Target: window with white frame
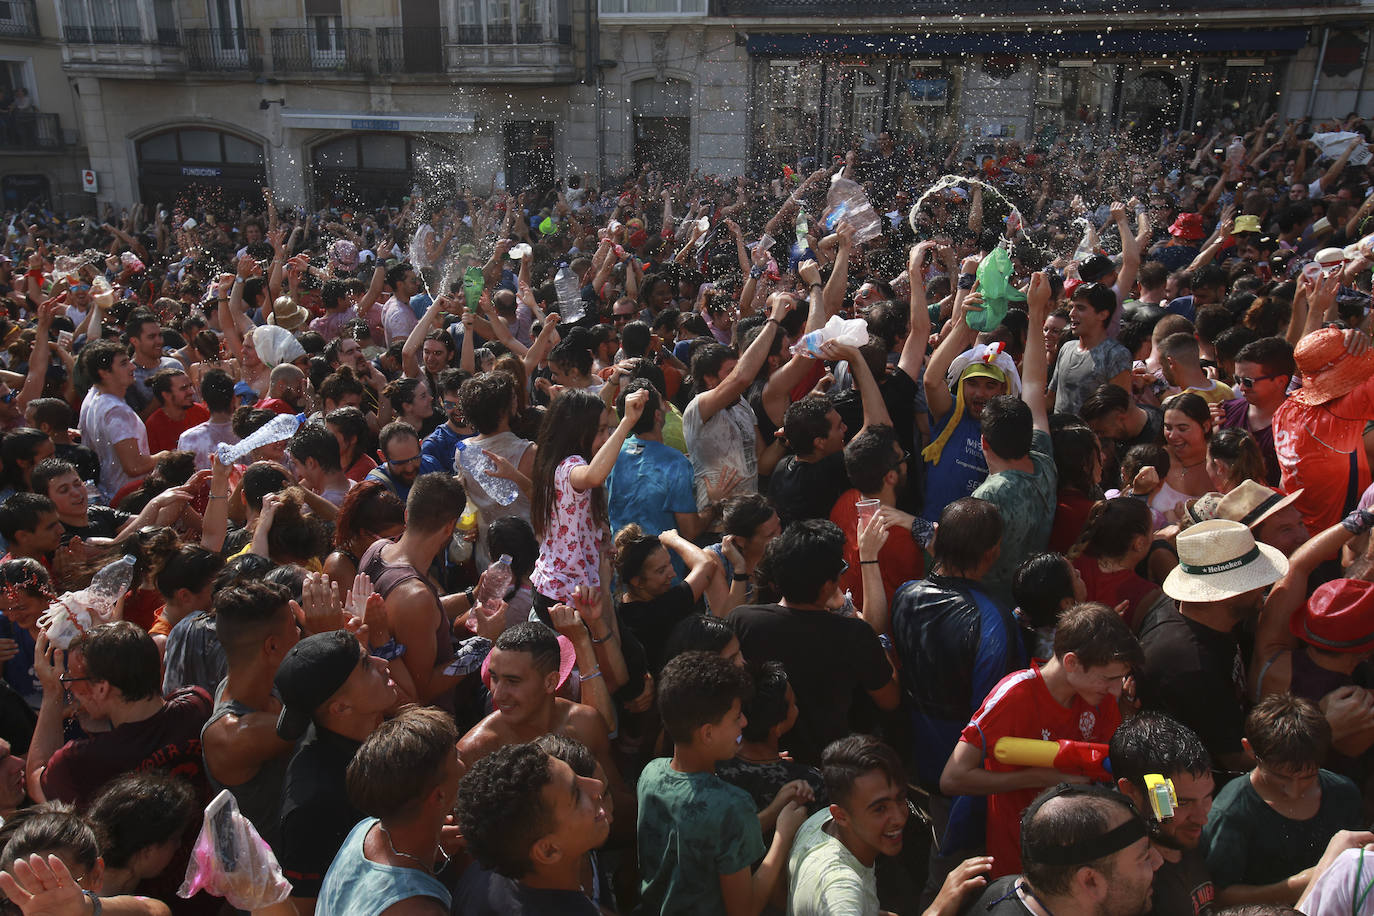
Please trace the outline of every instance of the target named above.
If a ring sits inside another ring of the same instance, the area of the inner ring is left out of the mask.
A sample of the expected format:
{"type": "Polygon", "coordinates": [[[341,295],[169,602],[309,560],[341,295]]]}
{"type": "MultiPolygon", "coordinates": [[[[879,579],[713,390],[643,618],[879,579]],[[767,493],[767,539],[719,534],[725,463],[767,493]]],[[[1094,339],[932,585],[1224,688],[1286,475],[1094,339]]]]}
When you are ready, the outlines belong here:
{"type": "Polygon", "coordinates": [[[143,41],[143,34],[138,0],[63,0],[62,11],[64,36],[68,41],[110,43],[137,43],[143,41]]]}
{"type": "Polygon", "coordinates": [[[705,15],[707,0],[599,0],[599,11],[601,15],[668,16],[705,15]]]}

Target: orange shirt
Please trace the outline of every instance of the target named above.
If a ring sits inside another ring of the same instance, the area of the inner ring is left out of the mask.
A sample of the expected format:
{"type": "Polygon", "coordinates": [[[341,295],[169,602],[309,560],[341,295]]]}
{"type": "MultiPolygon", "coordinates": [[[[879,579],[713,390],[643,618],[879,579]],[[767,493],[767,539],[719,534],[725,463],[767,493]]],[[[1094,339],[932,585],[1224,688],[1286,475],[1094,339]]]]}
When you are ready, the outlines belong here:
{"type": "Polygon", "coordinates": [[[1275,450],[1281,472],[1281,490],[1291,493],[1301,488],[1305,492],[1295,503],[1310,534],[1315,535],[1340,521],[1349,501],[1352,507],[1370,481],[1370,470],[1363,443],[1365,423],[1374,419],[1374,378],[1370,378],[1345,396],[1312,408],[1290,397],[1275,412],[1272,423],[1275,450]]]}

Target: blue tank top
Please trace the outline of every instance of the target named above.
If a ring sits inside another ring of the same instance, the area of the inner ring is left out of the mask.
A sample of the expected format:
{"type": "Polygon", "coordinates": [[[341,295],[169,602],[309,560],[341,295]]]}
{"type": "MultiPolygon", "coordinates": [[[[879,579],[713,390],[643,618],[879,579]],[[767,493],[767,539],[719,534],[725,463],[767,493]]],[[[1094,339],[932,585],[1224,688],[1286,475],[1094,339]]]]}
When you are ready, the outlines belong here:
{"type": "Polygon", "coordinates": [[[451,907],[450,891],[433,875],[417,869],[391,866],[371,861],[364,855],[364,842],[371,827],[379,822],[376,818],[365,818],[352,829],[326,873],[315,912],[332,916],[375,916],[400,901],[419,896],[436,898],[446,910],[451,907]]]}
{"type": "MultiPolygon", "coordinates": [[[[966,410],[941,453],[938,464],[926,463],[924,518],[937,523],[943,510],[952,501],[968,496],[987,478],[988,471],[981,445],[981,426],[979,421],[971,417],[966,410]]],[[[938,437],[944,426],[932,429],[932,441],[938,437]]],[[[947,422],[953,422],[953,411],[947,422]]]]}

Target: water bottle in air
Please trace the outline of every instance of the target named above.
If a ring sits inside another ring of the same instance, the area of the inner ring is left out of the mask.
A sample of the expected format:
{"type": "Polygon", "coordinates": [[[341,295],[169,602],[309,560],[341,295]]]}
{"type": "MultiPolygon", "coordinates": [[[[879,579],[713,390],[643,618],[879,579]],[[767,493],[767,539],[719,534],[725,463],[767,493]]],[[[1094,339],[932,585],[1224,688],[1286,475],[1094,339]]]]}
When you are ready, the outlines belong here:
{"type": "Polygon", "coordinates": [[[105,566],[94,575],[90,584],[85,590],[85,601],[92,614],[101,619],[108,619],[116,604],[129,590],[137,560],[133,555],[126,555],[105,566]]]}
{"type": "Polygon", "coordinates": [[[490,565],[480,578],[474,599],[477,604],[489,612],[495,611],[511,586],[513,575],[511,567],[512,558],[508,555],[502,554],[498,560],[490,565]]]}
{"type": "Polygon", "coordinates": [[[862,244],[880,236],[882,231],[881,220],[861,185],[838,174],[834,178],[827,196],[827,212],[823,219],[822,225],[827,233],[834,232],[841,220],[847,221],[855,231],[854,242],[862,244]]]}
{"type": "Polygon", "coordinates": [[[575,274],[566,263],[561,265],[555,276],[554,282],[559,308],[560,317],[563,323],[571,323],[580,320],[585,314],[585,306],[582,301],[580,289],[575,274]]]}
{"type": "Polygon", "coordinates": [[[795,220],[795,231],[797,240],[804,243],[808,237],[809,231],[809,225],[806,213],[804,209],[799,208],[797,216],[795,220]]]}
{"type": "Polygon", "coordinates": [[[519,495],[518,486],[512,481],[495,476],[495,465],[479,445],[471,445],[466,441],[460,440],[457,444],[457,454],[459,463],[487,494],[501,506],[510,506],[519,495]]]}
{"type": "Polygon", "coordinates": [[[1228,166],[1235,166],[1240,164],[1244,157],[1245,147],[1243,139],[1239,136],[1233,136],[1232,140],[1226,149],[1225,160],[1228,166]]]}

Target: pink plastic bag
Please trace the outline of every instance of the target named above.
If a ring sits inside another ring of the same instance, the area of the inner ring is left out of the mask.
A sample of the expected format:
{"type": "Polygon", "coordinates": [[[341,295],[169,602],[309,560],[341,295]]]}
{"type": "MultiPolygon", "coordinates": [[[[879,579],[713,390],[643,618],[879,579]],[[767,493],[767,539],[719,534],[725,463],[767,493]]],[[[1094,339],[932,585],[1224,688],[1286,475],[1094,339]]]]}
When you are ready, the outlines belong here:
{"type": "Polygon", "coordinates": [[[178,894],[181,898],[190,898],[200,890],[225,899],[237,909],[252,911],[282,902],[291,894],[291,885],[285,878],[271,848],[259,835],[251,823],[239,812],[235,799],[228,790],[223,790],[207,805],[202,826],[178,894]]]}

